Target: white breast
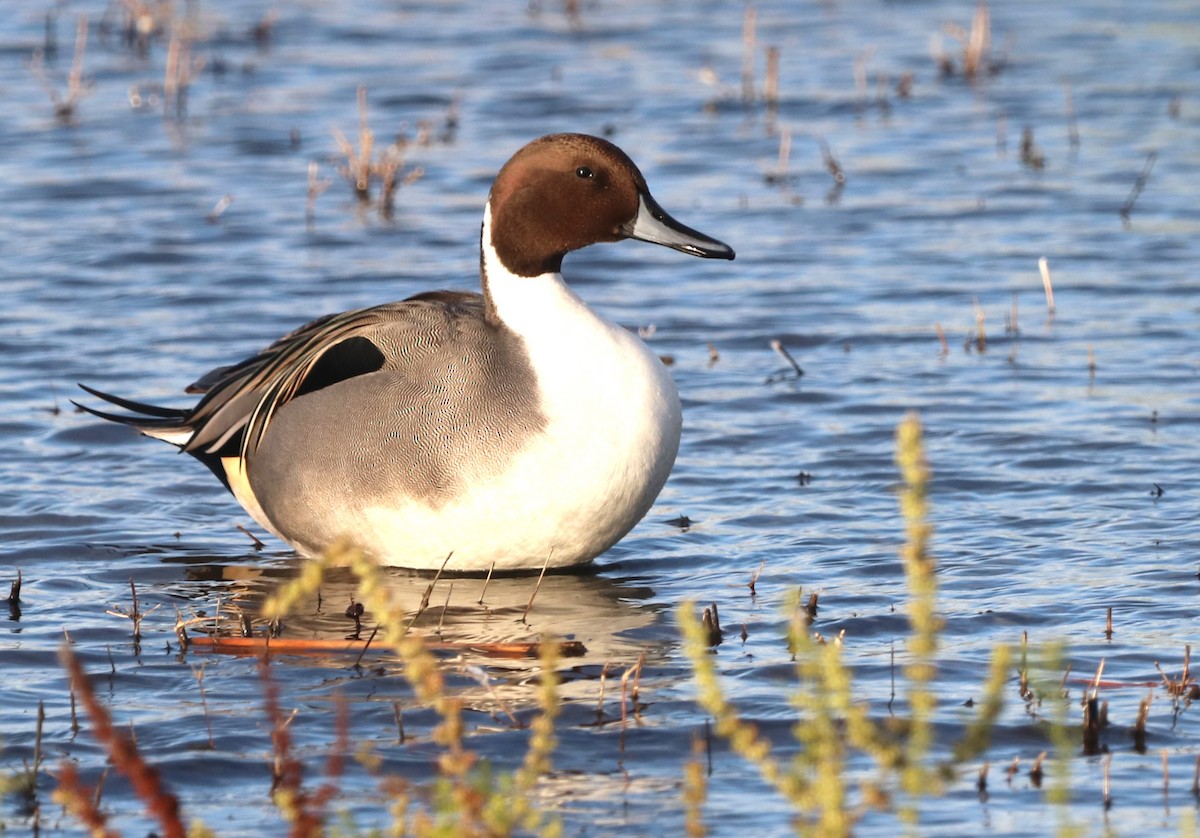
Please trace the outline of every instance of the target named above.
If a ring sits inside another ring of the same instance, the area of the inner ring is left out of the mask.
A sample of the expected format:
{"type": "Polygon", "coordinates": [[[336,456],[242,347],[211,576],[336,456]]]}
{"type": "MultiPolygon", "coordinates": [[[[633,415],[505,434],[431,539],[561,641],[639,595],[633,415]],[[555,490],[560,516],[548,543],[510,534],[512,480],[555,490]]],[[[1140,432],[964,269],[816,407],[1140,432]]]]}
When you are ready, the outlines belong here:
{"type": "Polygon", "coordinates": [[[678,450],[682,412],[674,382],[661,361],[635,335],[593,312],[555,273],[530,278],[511,275],[500,264],[485,237],[484,256],[489,291],[500,318],[525,341],[538,386],[546,426],[504,473],[478,484],[449,505],[434,509],[419,506],[369,510],[367,530],[356,538],[383,560],[400,551],[405,566],[437,568],[452,551],[449,567],[487,568],[494,560],[496,569],[559,567],[585,562],[607,549],[629,531],[649,509],[667,479],[678,450]]]}

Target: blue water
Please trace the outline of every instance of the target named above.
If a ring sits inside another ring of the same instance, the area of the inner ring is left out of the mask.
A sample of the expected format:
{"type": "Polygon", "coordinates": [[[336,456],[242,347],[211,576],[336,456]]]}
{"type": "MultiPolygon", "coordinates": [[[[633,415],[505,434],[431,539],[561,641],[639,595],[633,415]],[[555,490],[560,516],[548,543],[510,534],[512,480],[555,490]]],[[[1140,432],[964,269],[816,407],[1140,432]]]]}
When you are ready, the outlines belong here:
{"type": "MultiPolygon", "coordinates": [[[[564,707],[554,770],[537,792],[575,834],[680,832],[682,766],[707,716],[696,705],[673,614],[683,600],[718,603],[728,638],[714,653],[730,697],[789,754],[793,679],[781,607],[797,586],[821,594],[816,632],[843,638],[858,697],[886,718],[893,646],[903,666],[906,598],[893,455],[895,425],[914,408],[925,423],[940,597],[938,749],[958,738],[997,644],[1064,642],[1072,676],[1135,684],[1178,675],[1197,630],[1200,287],[1200,20],[1190,2],[998,4],[992,10],[992,70],[967,83],[953,26],[970,29],[972,3],[758,3],[753,100],[743,100],[743,4],[586,2],[575,20],[558,4],[303,2],[281,5],[265,42],[250,36],[264,10],[227,2],[179,4],[160,32],[194,33],[185,108],[162,100],[169,33],[129,46],[120,7],[97,3],[24,3],[0,20],[0,523],[0,585],[24,574],[21,609],[0,626],[0,770],[32,758],[37,703],[47,708],[37,824],[48,833],[80,831],[50,800],[59,761],[71,758],[94,784],[107,759],[86,731],[71,732],[68,687],[55,653],[66,629],[106,701],[182,800],[186,814],[227,835],[256,834],[280,824],[268,797],[270,745],[254,659],[177,653],[174,615],[256,607],[300,562],[271,538],[260,552],[236,526],[256,527],[200,465],[156,443],[74,411],[77,381],[154,403],[188,404],[182,386],[320,314],[477,282],[477,227],[492,175],[512,152],[537,135],[568,129],[608,135],[636,159],[664,208],[738,250],[735,263],[709,263],[638,243],[597,246],[568,258],[565,274],[586,300],[669,356],[685,407],[685,432],[674,476],[644,522],[585,574],[548,578],[522,623],[534,580],[495,580],[482,610],[475,582],[440,583],[420,627],[454,641],[537,639],[544,631],[584,641],[588,654],[562,664],[564,707]],[[399,189],[392,219],[358,203],[338,171],[335,128],[354,138],[360,85],[378,145],[406,136],[405,165],[422,173],[399,189]],[[49,90],[65,91],[79,13],[90,19],[84,94],[69,121],[56,118],[49,90]],[[619,678],[645,652],[640,722],[622,728],[616,706],[619,678]],[[112,606],[128,608],[131,578],[147,616],[140,650],[112,606]],[[778,106],[762,101],[766,46],[780,49],[778,106]],[[58,53],[35,62],[51,9],[58,53]],[[1037,263],[1047,258],[1057,307],[1050,316],[1037,263]],[[1027,126],[1044,165],[1023,164],[1020,143],[1027,126]],[[1126,220],[1120,215],[1152,153],[1154,162],[1126,220]],[[792,137],[786,176],[777,178],[782,131],[792,137]],[[798,379],[770,341],[779,339],[805,371],[798,379]],[[839,190],[822,157],[822,142],[845,174],[839,190]],[[328,187],[308,206],[310,164],[328,187]],[[943,77],[931,52],[952,56],[956,73],[943,77]],[[765,560],[753,597],[746,583],[765,560]]],[[[993,741],[988,800],[975,790],[977,761],[921,812],[921,834],[1041,834],[1069,821],[1089,831],[1175,830],[1196,804],[1190,781],[1199,750],[1194,712],[1151,687],[1108,687],[1112,808],[1103,808],[1103,757],[1073,755],[1071,804],[1057,807],[1027,774],[1054,708],[1023,703],[1014,677],[993,741]],[[1153,692],[1144,755],[1128,735],[1140,701],[1153,692]]],[[[333,696],[352,701],[354,742],[371,743],[388,770],[417,781],[429,774],[431,720],[382,653],[362,669],[339,657],[281,659],[271,668],[313,778],[331,745],[333,696]],[[393,702],[401,702],[412,741],[397,745],[393,702]]],[[[535,664],[468,658],[446,663],[452,689],[467,701],[471,747],[511,769],[528,739],[501,707],[529,716],[535,664]]],[[[716,740],[705,818],[713,834],[789,834],[792,813],[747,764],[716,740]]],[[[291,626],[296,633],[341,637],[351,581],[339,575],[291,626]]],[[[352,765],[338,805],[365,828],[386,817],[374,778],[352,765]]],[[[125,782],[110,775],[103,794],[116,826],[132,834],[151,828],[125,782]]],[[[3,800],[0,823],[18,833],[36,823],[17,798],[3,800]]],[[[389,582],[414,608],[429,580],[394,572],[389,582]]],[[[894,834],[894,816],[870,813],[860,834],[894,834]]],[[[1083,685],[1068,679],[1070,719],[1078,722],[1083,685]]]]}

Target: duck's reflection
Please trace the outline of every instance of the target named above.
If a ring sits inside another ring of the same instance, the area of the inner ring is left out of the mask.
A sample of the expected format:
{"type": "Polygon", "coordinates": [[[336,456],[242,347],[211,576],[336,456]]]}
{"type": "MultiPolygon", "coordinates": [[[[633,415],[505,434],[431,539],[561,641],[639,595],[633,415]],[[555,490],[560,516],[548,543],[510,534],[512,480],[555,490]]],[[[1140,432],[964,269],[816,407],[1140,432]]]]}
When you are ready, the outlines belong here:
{"type": "MultiPolygon", "coordinates": [[[[466,676],[462,685],[470,694],[470,681],[479,681],[480,695],[521,704],[532,695],[532,682],[539,668],[535,650],[525,656],[511,655],[511,647],[550,639],[572,641],[577,653],[559,660],[561,699],[596,697],[595,681],[604,673],[615,682],[644,655],[651,662],[662,658],[669,641],[655,630],[659,608],[648,602],[654,593],[649,588],[594,572],[547,574],[539,583],[537,576],[475,577],[439,577],[390,567],[382,573],[393,600],[403,605],[413,630],[450,660],[451,669],[466,676]]],[[[261,555],[236,564],[189,563],[184,594],[205,600],[206,616],[212,616],[221,598],[223,632],[248,624],[263,633],[262,607],[268,598],[298,575],[306,559],[290,557],[264,561],[261,555]]],[[[358,580],[348,569],[334,568],[326,572],[319,592],[299,602],[285,621],[280,636],[291,640],[341,640],[355,635],[355,620],[346,613],[356,598],[358,580]]],[[[382,645],[370,648],[362,663],[387,669],[399,663],[382,645]]],[[[353,665],[354,654],[338,658],[318,652],[305,658],[324,665],[353,665]]],[[[360,637],[368,638],[375,624],[371,612],[364,612],[360,637]]]]}

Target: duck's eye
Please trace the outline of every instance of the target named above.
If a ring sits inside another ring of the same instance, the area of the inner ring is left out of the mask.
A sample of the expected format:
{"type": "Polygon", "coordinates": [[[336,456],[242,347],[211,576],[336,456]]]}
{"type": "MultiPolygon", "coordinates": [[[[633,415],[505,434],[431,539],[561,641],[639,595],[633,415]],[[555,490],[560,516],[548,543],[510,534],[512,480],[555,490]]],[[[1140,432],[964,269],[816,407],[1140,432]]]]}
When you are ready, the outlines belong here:
{"type": "Polygon", "coordinates": [[[584,166],[580,166],[575,173],[578,177],[585,179],[590,179],[594,178],[594,174],[591,168],[584,166]]]}

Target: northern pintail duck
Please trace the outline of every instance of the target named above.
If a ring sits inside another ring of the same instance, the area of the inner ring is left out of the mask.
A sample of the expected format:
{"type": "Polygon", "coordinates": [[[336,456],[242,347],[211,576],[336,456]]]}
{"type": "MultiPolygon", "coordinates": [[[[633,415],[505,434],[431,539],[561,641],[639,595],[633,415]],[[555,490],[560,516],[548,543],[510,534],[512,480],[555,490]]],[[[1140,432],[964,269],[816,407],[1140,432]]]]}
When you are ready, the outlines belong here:
{"type": "Polygon", "coordinates": [[[595,312],[566,285],[560,271],[565,253],[596,243],[635,238],[706,258],[734,259],[733,249],[675,221],[652,199],[643,176],[627,155],[603,138],[559,133],[535,140],[518,151],[499,172],[485,206],[481,240],[481,292],[431,291],[398,302],[324,317],[302,326],[245,361],[213,370],[187,389],[204,397],[188,410],[142,404],[85,387],[86,391],[137,416],[89,411],[175,445],[207,465],[258,523],[303,554],[314,555],[345,538],[387,565],[468,571],[536,569],[584,564],[614,545],[645,515],[665,483],[678,451],[682,413],[675,385],[663,363],[637,336],[595,312]]]}

